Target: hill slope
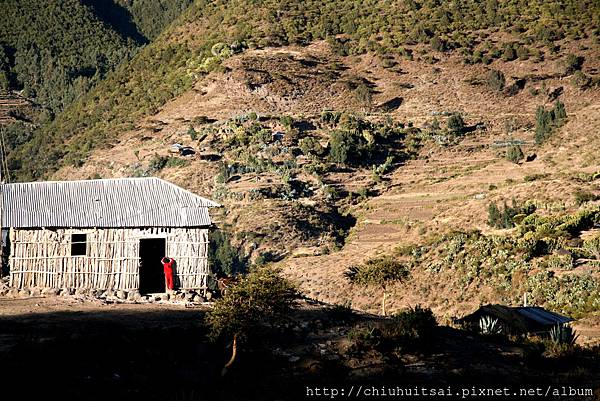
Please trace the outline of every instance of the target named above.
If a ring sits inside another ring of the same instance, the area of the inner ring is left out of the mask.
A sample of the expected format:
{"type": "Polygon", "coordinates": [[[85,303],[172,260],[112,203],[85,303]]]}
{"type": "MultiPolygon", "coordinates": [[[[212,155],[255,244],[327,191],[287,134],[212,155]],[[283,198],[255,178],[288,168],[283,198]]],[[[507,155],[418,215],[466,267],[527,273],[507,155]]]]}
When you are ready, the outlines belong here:
{"type": "Polygon", "coordinates": [[[518,2],[462,2],[460,8],[451,2],[372,1],[367,8],[362,2],[285,2],[271,1],[251,2],[239,1],[198,2],[191,5],[161,39],[146,48],[127,66],[117,71],[90,94],[72,106],[37,136],[45,139],[37,139],[12,157],[14,168],[21,167],[15,174],[26,179],[39,177],[56,168],[59,163],[80,164],[90,148],[112,139],[142,116],[154,114],[164,103],[189,89],[198,76],[219,67],[221,59],[248,46],[283,45],[291,43],[304,44],[314,40],[329,38],[339,54],[362,54],[369,51],[385,55],[402,54],[406,57],[416,57],[404,48],[415,43],[427,44],[438,50],[456,49],[464,53],[469,62],[487,62],[506,53],[506,58],[513,58],[513,52],[525,57],[530,53],[541,58],[539,44],[551,48],[556,40],[590,34],[598,4],[592,1],[518,2]],[[489,28],[516,35],[496,46],[486,40],[489,28]],[[226,50],[221,45],[211,54],[211,47],[220,41],[234,46],[226,50]],[[63,151],[56,149],[66,141],[73,145],[63,151]],[[35,154],[42,158],[41,169],[35,154]]]}
{"type": "MultiPolygon", "coordinates": [[[[279,261],[307,295],[331,303],[351,302],[365,311],[379,310],[379,288],[361,288],[346,281],[344,271],[375,256],[388,255],[410,266],[411,279],[391,288],[390,311],[421,302],[447,318],[469,311],[482,302],[518,303],[525,291],[539,304],[579,316],[592,315],[600,293],[600,281],[587,248],[594,245],[598,191],[599,41],[594,25],[599,4],[590,1],[504,2],[369,1],[368,7],[361,2],[253,2],[241,1],[194,2],[165,32],[17,149],[10,159],[18,179],[111,177],[157,175],[220,201],[226,206],[216,220],[243,257],[259,263],[279,261]],[[513,197],[516,211],[495,228],[488,224],[490,204],[509,205],[513,197]],[[508,150],[523,152],[528,159],[508,161],[508,150]],[[173,144],[188,146],[187,155],[169,152],[173,144]],[[574,230],[567,222],[586,222],[574,230]],[[538,208],[527,221],[531,203],[538,208]],[[578,213],[593,213],[585,220],[578,213]],[[564,251],[574,259],[565,262],[564,251]],[[555,229],[566,224],[571,230],[555,229]],[[557,111],[564,106],[566,117],[557,111]]],[[[232,273],[244,261],[220,260],[219,273],[232,273]]]]}

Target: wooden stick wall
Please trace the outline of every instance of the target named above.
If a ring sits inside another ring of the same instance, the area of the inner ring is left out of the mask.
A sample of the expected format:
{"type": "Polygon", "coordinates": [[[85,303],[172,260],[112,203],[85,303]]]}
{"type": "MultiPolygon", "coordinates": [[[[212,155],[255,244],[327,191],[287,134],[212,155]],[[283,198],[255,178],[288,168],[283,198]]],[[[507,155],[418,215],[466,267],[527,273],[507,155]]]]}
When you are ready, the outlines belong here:
{"type": "Polygon", "coordinates": [[[149,238],[166,238],[166,255],[176,260],[176,283],[180,289],[206,289],[209,271],[208,260],[208,228],[157,228],[135,229],[35,229],[27,230],[10,228],[10,236],[11,252],[9,261],[11,286],[19,288],[37,287],[134,290],[139,288],[139,267],[140,263],[139,246],[140,239],[149,238]],[[71,256],[71,242],[72,234],[83,234],[87,234],[86,255],[71,256]]]}

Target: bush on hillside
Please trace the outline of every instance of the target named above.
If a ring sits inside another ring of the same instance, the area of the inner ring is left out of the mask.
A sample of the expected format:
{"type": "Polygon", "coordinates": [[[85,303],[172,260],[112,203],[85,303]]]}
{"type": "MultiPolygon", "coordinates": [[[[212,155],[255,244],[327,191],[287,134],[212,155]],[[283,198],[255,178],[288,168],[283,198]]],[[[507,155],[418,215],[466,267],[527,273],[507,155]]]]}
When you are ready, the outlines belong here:
{"type": "Polygon", "coordinates": [[[448,120],[447,123],[448,130],[452,133],[457,134],[461,134],[463,131],[465,127],[465,123],[462,117],[459,113],[454,113],[456,114],[451,115],[448,120]]]}
{"type": "Polygon", "coordinates": [[[586,89],[591,86],[592,82],[592,79],[580,70],[576,70],[571,79],[571,84],[575,87],[579,89],[586,89]]]}
{"type": "Polygon", "coordinates": [[[572,54],[568,54],[565,58],[561,59],[557,64],[558,71],[562,76],[566,76],[574,74],[577,71],[581,70],[584,61],[584,57],[572,54]]]}
{"type": "Polygon", "coordinates": [[[303,154],[308,156],[311,155],[319,156],[323,156],[326,150],[321,145],[318,140],[312,137],[307,137],[299,140],[299,147],[303,154]]]}
{"type": "Polygon", "coordinates": [[[575,203],[578,207],[588,202],[592,202],[595,201],[600,200],[600,196],[588,191],[582,190],[576,190],[574,194],[575,199],[575,203]]]}
{"type": "Polygon", "coordinates": [[[217,277],[232,276],[245,272],[247,268],[246,260],[241,255],[241,250],[232,245],[228,234],[222,230],[217,230],[210,233],[209,251],[208,255],[210,268],[217,277]]]}
{"type": "Polygon", "coordinates": [[[536,143],[541,144],[550,137],[554,129],[561,127],[565,123],[567,116],[564,104],[559,99],[555,103],[554,108],[550,110],[546,110],[543,106],[539,106],[536,111],[536,124],[535,137],[536,143]]]}
{"type": "Polygon", "coordinates": [[[510,146],[506,153],[506,159],[513,163],[518,164],[524,157],[523,151],[522,151],[521,147],[517,145],[512,145],[514,146],[510,146]]]}
{"type": "Polygon", "coordinates": [[[409,271],[406,266],[391,256],[386,256],[367,260],[366,262],[360,265],[351,266],[344,274],[350,282],[362,286],[376,286],[382,288],[383,292],[382,299],[382,315],[386,315],[386,305],[385,303],[387,286],[395,282],[400,282],[405,280],[409,275],[409,271]]]}
{"type": "Polygon", "coordinates": [[[431,309],[422,307],[418,305],[392,315],[390,321],[385,323],[382,330],[384,337],[396,339],[406,344],[417,345],[421,345],[428,344],[435,335],[435,330],[437,327],[437,321],[431,309]]]}
{"type": "Polygon", "coordinates": [[[488,209],[488,225],[489,225],[495,228],[502,228],[507,229],[516,226],[515,217],[519,216],[524,217],[530,215],[535,212],[536,208],[534,204],[529,204],[521,205],[513,198],[511,207],[505,201],[501,210],[495,202],[490,203],[488,209]]]}
{"type": "Polygon", "coordinates": [[[503,72],[496,70],[490,70],[487,75],[487,83],[489,87],[498,92],[500,92],[505,88],[506,80],[503,72]]]}

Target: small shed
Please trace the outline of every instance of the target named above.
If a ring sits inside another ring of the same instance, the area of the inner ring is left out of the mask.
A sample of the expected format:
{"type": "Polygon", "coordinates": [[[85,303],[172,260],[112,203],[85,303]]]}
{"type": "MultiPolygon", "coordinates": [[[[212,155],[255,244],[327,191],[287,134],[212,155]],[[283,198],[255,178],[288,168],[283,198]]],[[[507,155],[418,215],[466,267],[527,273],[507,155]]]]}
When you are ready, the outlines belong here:
{"type": "Polygon", "coordinates": [[[161,260],[165,255],[176,260],[174,279],[177,289],[206,290],[209,272],[208,257],[209,230],[212,225],[209,209],[218,204],[161,179],[151,177],[71,181],[37,182],[5,184],[1,186],[2,228],[8,230],[9,267],[10,285],[16,288],[55,288],[139,291],[143,293],[165,292],[165,283],[161,260]]]}
{"type": "Polygon", "coordinates": [[[474,312],[458,320],[459,323],[465,326],[474,328],[478,327],[480,319],[486,316],[497,320],[502,329],[502,332],[506,334],[543,334],[547,333],[556,325],[568,323],[574,321],[574,319],[547,310],[541,307],[531,306],[513,307],[495,304],[491,304],[482,306],[474,312]]]}

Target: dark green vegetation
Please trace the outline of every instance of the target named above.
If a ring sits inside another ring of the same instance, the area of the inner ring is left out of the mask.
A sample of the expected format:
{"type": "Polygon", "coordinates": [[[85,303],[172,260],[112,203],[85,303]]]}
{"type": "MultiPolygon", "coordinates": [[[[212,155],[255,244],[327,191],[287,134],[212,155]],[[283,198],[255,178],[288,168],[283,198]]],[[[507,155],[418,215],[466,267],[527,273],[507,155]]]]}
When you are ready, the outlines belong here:
{"type": "Polygon", "coordinates": [[[151,41],[157,38],[161,32],[187,8],[194,0],[83,0],[83,3],[88,4],[94,8],[95,12],[111,25],[116,26],[118,31],[126,30],[128,26],[133,25],[140,36],[142,36],[144,41],[151,41]]]}
{"type": "Polygon", "coordinates": [[[233,246],[226,231],[222,230],[216,230],[210,233],[209,256],[209,262],[212,271],[217,277],[230,276],[236,275],[245,271],[247,267],[247,263],[240,255],[240,250],[233,246]]]}
{"type": "MultiPolygon", "coordinates": [[[[224,1],[198,1],[189,7],[175,24],[183,34],[175,36],[175,27],[168,29],[158,41],[147,46],[126,66],[121,67],[98,85],[92,92],[73,104],[53,122],[41,129],[31,141],[11,155],[11,166],[19,179],[34,179],[49,174],[62,164],[81,165],[91,148],[105,143],[127,129],[141,116],[153,114],[167,101],[187,90],[198,76],[220,67],[222,59],[247,47],[268,45],[305,44],[318,39],[327,39],[340,54],[360,54],[371,51],[383,55],[390,54],[415,57],[402,46],[419,43],[431,44],[437,51],[455,50],[463,52],[466,58],[475,62],[501,57],[507,60],[517,57],[526,57],[531,53],[543,54],[545,48],[552,48],[554,42],[566,37],[575,38],[585,35],[594,24],[593,16],[598,14],[598,2],[588,1],[480,2],[395,1],[374,1],[367,8],[362,2],[340,1],[311,1],[281,2],[273,0],[256,2],[224,1]],[[500,28],[521,37],[519,44],[507,44],[502,51],[487,43],[485,28],[500,28]],[[202,30],[202,35],[195,35],[199,25],[202,30]],[[195,33],[187,35],[186,28],[195,33]]],[[[356,95],[368,100],[364,90],[356,95]]],[[[136,2],[129,8],[135,17],[136,2]]],[[[178,2],[174,9],[182,8],[184,3],[178,2]]]]}
{"type": "Polygon", "coordinates": [[[525,157],[523,152],[520,146],[516,145],[512,145],[514,146],[510,146],[506,153],[506,154],[505,158],[513,163],[517,164],[525,157]]]}
{"type": "Polygon", "coordinates": [[[561,127],[566,122],[567,114],[563,103],[557,100],[553,109],[546,110],[544,106],[539,106],[536,112],[536,120],[535,139],[538,144],[543,142],[550,137],[554,129],[561,127]]]}
{"type": "Polygon", "coordinates": [[[124,60],[128,60],[135,51],[138,44],[131,37],[124,37],[108,27],[87,7],[75,0],[55,2],[7,0],[3,2],[0,17],[0,84],[5,89],[11,88],[24,90],[24,95],[34,100],[54,113],[59,112],[103,79],[124,60]]]}
{"type": "Polygon", "coordinates": [[[129,60],[139,47],[155,37],[190,4],[189,0],[170,1],[150,0],[121,1],[117,4],[111,0],[70,0],[58,2],[10,0],[3,2],[0,20],[0,89],[23,90],[26,96],[54,113],[61,111],[103,79],[120,64],[129,60]]]}
{"type": "Polygon", "coordinates": [[[488,223],[491,227],[498,228],[510,228],[514,227],[516,223],[521,221],[524,217],[533,213],[536,209],[535,205],[528,203],[524,205],[519,205],[517,201],[513,198],[511,207],[505,201],[502,210],[498,208],[497,203],[490,203],[488,210],[488,223]]]}
{"type": "MultiPolygon", "coordinates": [[[[18,91],[35,102],[36,108],[30,112],[13,115],[17,122],[1,128],[5,131],[10,170],[21,168],[22,162],[36,164],[40,162],[55,165],[68,149],[61,149],[68,135],[58,134],[61,138],[51,144],[55,149],[48,155],[27,153],[34,149],[39,149],[48,140],[55,136],[53,122],[56,115],[81,98],[119,66],[127,63],[139,48],[153,39],[190,4],[189,0],[168,1],[156,0],[140,0],[115,2],[108,0],[63,1],[59,2],[9,0],[2,3],[0,17],[0,89],[18,91]],[[28,149],[22,156],[12,153],[26,144],[28,149]]],[[[39,175],[46,169],[41,166],[39,175]]],[[[80,120],[86,117],[78,116],[80,120]]]]}

